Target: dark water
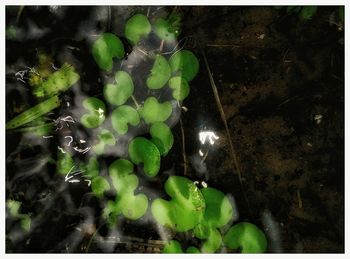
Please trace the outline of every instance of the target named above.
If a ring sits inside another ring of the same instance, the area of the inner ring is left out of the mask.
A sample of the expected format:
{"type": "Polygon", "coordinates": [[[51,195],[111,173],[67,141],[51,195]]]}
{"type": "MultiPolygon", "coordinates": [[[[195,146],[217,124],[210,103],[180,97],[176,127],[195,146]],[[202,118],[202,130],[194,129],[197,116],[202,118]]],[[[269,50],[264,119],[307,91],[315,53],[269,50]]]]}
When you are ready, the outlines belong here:
{"type": "MultiPolygon", "coordinates": [[[[140,182],[136,193],[144,193],[150,199],[167,196],[162,187],[169,175],[184,175],[194,181],[203,182],[228,194],[237,211],[234,221],[249,221],[263,229],[268,237],[268,252],[344,252],[344,117],[344,58],[343,31],[331,26],[326,21],[337,7],[320,8],[316,16],[308,23],[300,21],[297,16],[289,15],[270,7],[178,7],[184,18],[179,47],[191,50],[199,59],[200,71],[191,84],[190,96],[182,103],[182,110],[173,99],[173,112],[168,122],[174,135],[174,145],[168,155],[162,158],[160,171],[157,177],[150,179],[144,176],[139,166],[136,172],[140,182]],[[229,141],[212,90],[200,47],[207,55],[221,100],[243,175],[243,185],[239,181],[230,152],[229,141]],[[220,139],[213,145],[202,145],[198,135],[204,131],[214,132],[220,139]],[[187,165],[184,166],[182,135],[184,134],[187,165]],[[323,114],[321,125],[315,123],[314,115],[323,114]],[[203,164],[199,150],[209,151],[203,164]],[[335,222],[335,229],[329,229],[326,221],[335,222]],[[322,193],[329,194],[327,202],[322,201],[322,193]],[[327,187],[326,191],[315,189],[314,185],[327,187]],[[303,197],[303,207],[298,204],[298,198],[303,197]],[[309,150],[307,144],[312,142],[314,150],[309,150]]],[[[83,149],[96,141],[97,130],[87,130],[78,123],[61,123],[62,128],[55,131],[52,138],[45,139],[28,133],[8,131],[6,135],[6,198],[22,202],[21,212],[31,216],[31,230],[27,233],[20,228],[17,220],[7,217],[6,226],[6,252],[68,252],[72,253],[93,252],[160,252],[164,240],[174,238],[183,240],[182,244],[200,246],[200,241],[186,234],[165,233],[153,220],[149,211],[141,219],[133,221],[122,218],[115,229],[107,228],[101,216],[106,200],[97,199],[83,179],[74,184],[65,182],[63,176],[56,173],[57,146],[68,148],[66,136],[87,140],[85,144],[73,142],[83,149]]],[[[150,20],[172,12],[175,7],[138,7],[116,6],[76,7],[60,6],[42,7],[26,6],[18,16],[20,6],[7,6],[6,11],[6,28],[13,26],[17,32],[15,36],[6,35],[6,121],[14,117],[19,110],[33,106],[37,101],[26,84],[18,80],[17,72],[36,65],[38,53],[45,52],[52,58],[54,67],[59,67],[66,61],[73,64],[80,76],[79,82],[61,96],[62,106],[45,116],[50,122],[71,115],[77,122],[82,113],[82,99],[90,95],[103,99],[102,88],[105,83],[112,82],[115,70],[124,69],[132,75],[135,85],[135,99],[142,104],[147,95],[156,95],[160,101],[172,100],[170,91],[146,91],[143,84],[151,66],[150,62],[143,62],[142,55],[136,55],[123,35],[125,21],[135,13],[149,14],[150,20]],[[116,61],[112,73],[101,72],[90,54],[91,45],[101,32],[113,32],[121,38],[129,56],[122,61],[116,61]],[[136,69],[127,67],[136,60],[140,64],[136,69]]],[[[127,142],[135,136],[149,137],[147,125],[132,129],[126,136],[118,139],[118,145],[108,149],[106,153],[98,158],[102,175],[106,175],[108,166],[118,157],[127,157],[127,142]]],[[[160,40],[153,35],[140,45],[146,52],[160,47],[160,40]]],[[[77,163],[87,161],[90,153],[82,154],[71,150],[77,163]]],[[[164,46],[169,58],[177,43],[164,46]]],[[[112,199],[117,195],[110,191],[105,198],[112,199]]],[[[114,109],[105,102],[109,113],[114,109]]]]}

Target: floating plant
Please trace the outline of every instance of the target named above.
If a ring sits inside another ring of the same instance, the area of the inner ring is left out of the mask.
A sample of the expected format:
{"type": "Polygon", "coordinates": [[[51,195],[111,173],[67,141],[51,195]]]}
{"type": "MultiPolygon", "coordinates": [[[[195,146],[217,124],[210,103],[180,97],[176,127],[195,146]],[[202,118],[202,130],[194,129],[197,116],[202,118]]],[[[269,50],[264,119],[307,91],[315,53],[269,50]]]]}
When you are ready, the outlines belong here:
{"type": "Polygon", "coordinates": [[[109,130],[105,129],[103,129],[97,136],[99,140],[99,143],[94,146],[93,149],[95,152],[95,153],[99,155],[103,153],[106,145],[108,145],[112,146],[116,144],[116,140],[114,136],[109,130]]]}
{"type": "Polygon", "coordinates": [[[165,191],[172,199],[169,201],[159,198],[154,200],[151,207],[152,215],[160,225],[164,226],[179,232],[184,232],[192,229],[201,221],[205,207],[205,201],[201,192],[195,184],[187,178],[179,176],[170,176],[165,183],[165,191]]]}
{"type": "Polygon", "coordinates": [[[198,60],[194,54],[191,51],[187,50],[181,50],[172,55],[170,59],[169,58],[169,63],[173,72],[174,73],[181,76],[187,80],[189,82],[195,77],[199,70],[199,64],[198,60]]]}
{"type": "Polygon", "coordinates": [[[142,38],[146,37],[151,31],[151,25],[148,20],[148,19],[145,15],[141,14],[137,14],[133,16],[126,22],[125,29],[125,35],[132,45],[136,45],[141,39],[142,38]]]}
{"type": "Polygon", "coordinates": [[[156,19],[154,23],[154,30],[156,35],[163,40],[167,42],[174,42],[180,34],[181,30],[180,25],[181,27],[181,20],[182,16],[177,13],[171,13],[167,19],[161,18],[156,19]]]}
{"type": "Polygon", "coordinates": [[[127,72],[123,71],[118,71],[115,75],[115,79],[116,83],[114,84],[109,84],[105,85],[104,90],[104,96],[107,101],[111,104],[116,105],[121,105],[125,103],[133,93],[134,91],[134,87],[133,82],[130,76],[127,72]]]}
{"type": "Polygon", "coordinates": [[[206,207],[203,218],[200,223],[196,226],[194,230],[194,234],[197,238],[202,239],[206,239],[201,249],[202,253],[212,253],[216,251],[220,248],[222,244],[222,240],[220,232],[216,229],[222,227],[229,223],[232,218],[233,214],[233,208],[228,198],[220,191],[216,189],[210,187],[208,188],[203,188],[201,191],[205,200],[206,207]]]}
{"type": "Polygon", "coordinates": [[[151,70],[151,73],[147,79],[146,83],[149,89],[159,89],[163,87],[168,81],[171,75],[171,69],[167,60],[162,56],[158,54],[155,59],[153,66],[151,70]]]}
{"type": "Polygon", "coordinates": [[[148,97],[145,102],[142,109],[141,108],[140,114],[141,116],[147,124],[151,124],[157,122],[163,122],[169,118],[172,112],[172,106],[170,102],[168,101],[161,103],[159,103],[155,97],[148,97]]]}
{"type": "Polygon", "coordinates": [[[95,197],[99,197],[99,198],[103,196],[105,191],[108,191],[110,188],[109,182],[102,176],[97,176],[93,178],[92,178],[91,182],[91,186],[92,192],[97,196],[95,197]]]}
{"type": "Polygon", "coordinates": [[[64,151],[58,150],[57,152],[57,156],[56,171],[57,173],[62,175],[66,175],[71,171],[74,166],[74,161],[71,155],[68,153],[64,151]]]}
{"type": "Polygon", "coordinates": [[[189,85],[186,79],[179,76],[174,76],[176,77],[172,77],[169,81],[169,86],[173,91],[172,95],[176,100],[181,101],[183,100],[189,95],[190,89],[189,85]]]}
{"type": "Polygon", "coordinates": [[[264,253],[267,248],[267,240],[265,235],[263,231],[253,224],[246,222],[242,222],[235,225],[228,230],[224,237],[224,241],[225,245],[231,249],[236,249],[234,250],[240,249],[242,253],[264,253]]]}
{"type": "Polygon", "coordinates": [[[137,164],[143,163],[143,170],[146,175],[150,177],[154,177],[158,174],[160,167],[160,153],[156,145],[151,141],[143,137],[135,137],[129,144],[128,150],[130,159],[133,163],[137,164]]]}
{"type": "MultiPolygon", "coordinates": [[[[168,253],[172,254],[177,253],[184,253],[181,244],[176,240],[171,240],[164,245],[163,249],[163,253],[168,253]]],[[[197,248],[193,246],[189,246],[186,250],[186,253],[200,253],[200,250],[197,248]]]]}
{"type": "Polygon", "coordinates": [[[8,210],[10,216],[11,216],[20,220],[20,225],[21,227],[24,231],[28,232],[30,231],[31,223],[31,219],[29,215],[27,214],[23,214],[19,212],[21,206],[21,202],[13,200],[7,200],[6,202],[6,206],[8,210]]]}
{"type": "Polygon", "coordinates": [[[165,156],[169,152],[173,145],[174,140],[173,135],[170,129],[165,123],[161,122],[155,122],[150,128],[150,134],[152,137],[151,141],[156,145],[160,153],[160,155],[165,156]]]}
{"type": "Polygon", "coordinates": [[[104,33],[93,43],[92,48],[92,54],[94,59],[100,68],[100,69],[108,71],[112,69],[113,65],[113,58],[123,59],[125,53],[124,48],[124,46],[121,40],[115,35],[111,33],[104,33]]]}
{"type": "Polygon", "coordinates": [[[114,226],[117,222],[117,216],[121,214],[126,218],[134,220],[138,219],[143,216],[146,212],[148,205],[148,200],[145,194],[134,194],[139,182],[137,176],[133,172],[134,165],[128,160],[124,159],[118,159],[111,164],[109,168],[109,175],[112,181],[112,183],[117,192],[117,196],[115,201],[108,201],[106,208],[104,210],[103,214],[107,221],[110,226],[114,226]]]}
{"type": "Polygon", "coordinates": [[[122,135],[128,132],[129,124],[133,126],[137,126],[139,124],[140,120],[139,114],[136,109],[128,105],[122,105],[124,106],[120,106],[112,112],[111,118],[112,124],[113,127],[116,132],[122,135]]]}
{"type": "Polygon", "coordinates": [[[105,118],[105,109],[106,111],[105,105],[101,100],[95,97],[89,97],[84,100],[83,103],[84,108],[90,112],[88,113],[83,115],[80,120],[83,126],[87,128],[95,128],[99,126],[104,122],[105,118]]]}

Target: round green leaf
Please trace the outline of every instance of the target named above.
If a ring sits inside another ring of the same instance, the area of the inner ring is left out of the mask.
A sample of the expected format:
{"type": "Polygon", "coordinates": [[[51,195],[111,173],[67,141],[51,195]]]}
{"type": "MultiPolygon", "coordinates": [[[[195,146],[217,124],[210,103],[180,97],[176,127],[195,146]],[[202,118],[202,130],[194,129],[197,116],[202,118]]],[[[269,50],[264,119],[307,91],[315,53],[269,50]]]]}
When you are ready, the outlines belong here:
{"type": "Polygon", "coordinates": [[[232,219],[233,215],[233,208],[228,198],[220,191],[214,188],[209,187],[201,189],[204,198],[206,203],[206,208],[205,212],[204,219],[209,225],[215,228],[219,228],[225,226],[232,219]]]}
{"type": "Polygon", "coordinates": [[[177,73],[182,77],[186,79],[189,82],[195,77],[199,70],[199,64],[198,60],[194,54],[191,51],[187,50],[181,50],[172,55],[169,61],[172,71],[177,73]]]}
{"type": "Polygon", "coordinates": [[[193,229],[199,223],[202,218],[205,207],[205,201],[200,191],[194,183],[185,177],[175,176],[170,176],[165,184],[165,191],[172,199],[168,201],[161,199],[155,199],[152,204],[151,209],[153,216],[159,224],[175,230],[178,232],[184,232],[193,229]]]}
{"type": "Polygon", "coordinates": [[[133,16],[127,21],[127,22],[125,26],[125,34],[126,38],[130,41],[132,45],[136,45],[140,40],[142,37],[146,37],[151,31],[151,25],[148,20],[148,19],[145,15],[141,14],[137,14],[133,16]]]}
{"type": "Polygon", "coordinates": [[[116,83],[114,84],[108,84],[104,86],[104,91],[103,91],[105,99],[111,104],[114,105],[120,105],[124,104],[133,93],[134,91],[134,85],[132,80],[130,76],[127,72],[123,71],[120,71],[116,72],[115,77],[116,83]]]}
{"type": "Polygon", "coordinates": [[[108,182],[105,178],[101,176],[96,176],[98,177],[93,178],[91,184],[92,192],[98,197],[102,197],[105,191],[109,190],[110,188],[110,186],[108,182]]]}
{"type": "Polygon", "coordinates": [[[181,101],[185,99],[189,94],[190,90],[189,84],[188,84],[187,80],[179,76],[175,76],[177,77],[172,77],[169,81],[169,86],[173,91],[173,96],[176,100],[181,101]]]}
{"type": "Polygon", "coordinates": [[[105,105],[100,99],[93,97],[89,97],[84,100],[83,103],[84,108],[88,110],[90,112],[88,113],[83,115],[80,120],[83,126],[87,128],[95,128],[102,124],[104,122],[105,118],[105,105]]]}
{"type": "Polygon", "coordinates": [[[118,134],[123,134],[127,133],[128,129],[128,124],[133,125],[131,126],[136,126],[139,124],[140,120],[138,112],[132,107],[127,105],[124,105],[119,107],[113,111],[111,116],[112,126],[116,132],[120,133],[118,134]]]}
{"type": "Polygon", "coordinates": [[[140,112],[141,117],[145,120],[146,123],[149,124],[157,122],[162,122],[168,119],[172,112],[172,107],[171,103],[167,101],[163,103],[158,103],[157,99],[154,97],[148,97],[145,102],[143,107],[140,112]]]}
{"type": "Polygon", "coordinates": [[[174,28],[170,22],[162,18],[159,18],[155,21],[154,26],[155,34],[160,38],[163,40],[165,40],[167,42],[174,42],[179,34],[179,30],[178,28],[174,28]]]}
{"type": "Polygon", "coordinates": [[[57,161],[56,172],[62,175],[67,175],[70,171],[74,165],[74,161],[70,154],[68,153],[63,153],[59,150],[57,154],[57,161]]]}
{"type": "Polygon", "coordinates": [[[160,168],[160,154],[158,148],[149,140],[145,138],[141,137],[137,137],[129,143],[129,147],[128,149],[130,158],[133,163],[138,164],[143,163],[143,168],[146,175],[150,177],[157,175],[160,168]]]}
{"type": "Polygon", "coordinates": [[[226,246],[232,249],[236,249],[241,248],[241,253],[264,253],[267,248],[267,240],[265,235],[263,231],[253,224],[246,222],[241,222],[231,227],[224,237],[224,242],[226,246]]]}
{"type": "Polygon", "coordinates": [[[150,129],[150,133],[152,137],[151,141],[157,146],[161,155],[166,155],[172,147],[173,145],[174,140],[173,135],[170,129],[165,123],[161,122],[157,122],[152,125],[150,129]]]}
{"type": "Polygon", "coordinates": [[[183,251],[180,243],[176,240],[172,240],[165,244],[165,245],[163,249],[163,253],[168,253],[172,254],[177,253],[183,253],[183,251]]]}
{"type": "Polygon", "coordinates": [[[115,57],[119,59],[123,58],[125,53],[123,44],[121,40],[115,35],[111,33],[103,33],[101,37],[96,40],[93,44],[92,49],[92,54],[96,62],[101,69],[106,70],[111,70],[113,66],[113,58],[115,57]]]}
{"type": "Polygon", "coordinates": [[[91,157],[89,160],[87,166],[85,163],[84,165],[80,167],[83,172],[84,170],[84,175],[90,178],[93,178],[99,175],[99,164],[96,158],[97,157],[91,157]]]}
{"type": "Polygon", "coordinates": [[[216,229],[211,229],[209,233],[209,235],[207,239],[203,244],[201,248],[201,252],[204,253],[214,253],[221,247],[222,243],[222,238],[220,232],[216,229]]]}
{"type": "Polygon", "coordinates": [[[158,54],[156,56],[154,64],[152,68],[150,76],[147,79],[146,83],[149,89],[159,89],[163,87],[168,81],[171,75],[171,69],[167,60],[162,56],[158,54]]]}

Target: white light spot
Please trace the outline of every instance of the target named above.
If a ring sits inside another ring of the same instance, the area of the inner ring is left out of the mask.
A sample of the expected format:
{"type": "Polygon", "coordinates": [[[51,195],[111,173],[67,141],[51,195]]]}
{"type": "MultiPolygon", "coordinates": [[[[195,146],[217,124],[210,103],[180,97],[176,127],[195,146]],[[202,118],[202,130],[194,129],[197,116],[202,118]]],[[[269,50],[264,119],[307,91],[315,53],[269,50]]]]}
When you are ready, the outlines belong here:
{"type": "Polygon", "coordinates": [[[206,182],[202,181],[201,184],[204,188],[207,188],[208,186],[206,182]]]}
{"type": "Polygon", "coordinates": [[[205,143],[208,138],[210,144],[212,145],[216,142],[214,141],[220,138],[212,131],[203,131],[199,133],[199,139],[202,144],[206,144],[205,143]]]}
{"type": "Polygon", "coordinates": [[[200,156],[203,156],[204,154],[201,149],[198,151],[198,152],[200,156]]]}

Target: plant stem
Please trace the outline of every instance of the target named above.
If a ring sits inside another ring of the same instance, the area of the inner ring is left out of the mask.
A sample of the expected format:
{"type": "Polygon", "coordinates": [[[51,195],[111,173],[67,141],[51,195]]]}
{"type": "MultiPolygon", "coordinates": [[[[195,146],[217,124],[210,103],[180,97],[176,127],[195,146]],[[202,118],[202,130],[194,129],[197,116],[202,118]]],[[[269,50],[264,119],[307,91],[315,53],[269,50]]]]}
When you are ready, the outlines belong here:
{"type": "Polygon", "coordinates": [[[131,95],[131,97],[135,105],[137,110],[139,110],[140,109],[140,105],[139,104],[133,95],[131,95]]]}

